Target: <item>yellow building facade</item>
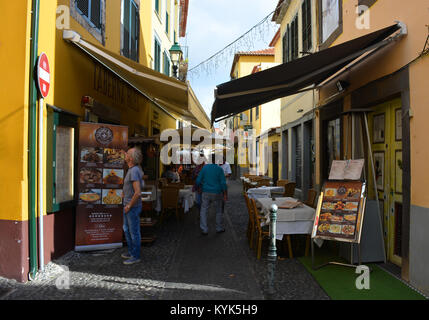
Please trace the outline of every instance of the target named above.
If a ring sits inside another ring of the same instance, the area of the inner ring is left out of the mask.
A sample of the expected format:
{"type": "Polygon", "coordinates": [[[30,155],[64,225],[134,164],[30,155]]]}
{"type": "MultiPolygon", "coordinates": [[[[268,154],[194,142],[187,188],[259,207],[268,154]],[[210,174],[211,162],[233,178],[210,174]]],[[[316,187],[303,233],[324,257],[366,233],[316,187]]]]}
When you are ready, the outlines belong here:
{"type": "MultiPolygon", "coordinates": [[[[41,259],[44,264],[72,249],[74,245],[74,206],[64,206],[52,202],[54,186],[52,169],[55,164],[55,147],[51,142],[59,127],[67,127],[71,138],[71,146],[77,146],[79,122],[83,121],[109,123],[127,126],[129,137],[149,137],[166,129],[176,128],[177,122],[186,120],[200,127],[210,128],[209,120],[188,84],[154,71],[150,67],[153,49],[152,24],[153,1],[125,0],[92,0],[97,6],[86,6],[88,1],[68,0],[48,1],[26,0],[0,3],[0,9],[3,25],[0,35],[0,41],[8,50],[0,50],[0,57],[7,62],[6,70],[7,78],[1,81],[1,92],[6,98],[0,109],[0,135],[3,141],[0,164],[8,168],[0,173],[0,179],[8,182],[0,185],[2,206],[0,213],[0,276],[25,281],[35,272],[34,268],[41,259]],[[31,137],[37,135],[38,126],[31,122],[32,110],[39,110],[38,99],[31,98],[31,88],[33,84],[31,56],[37,57],[43,52],[47,54],[50,66],[50,91],[43,104],[43,127],[42,136],[44,143],[42,153],[44,196],[42,208],[45,230],[43,259],[35,255],[38,238],[35,234],[34,223],[37,218],[40,204],[37,200],[37,161],[29,153],[37,147],[31,137]],[[32,25],[33,21],[39,32],[32,25]]],[[[72,158],[70,172],[75,172],[77,167],[72,158]]],[[[174,6],[175,16],[179,20],[178,8],[174,6]]],[[[178,22],[173,22],[172,30],[178,27],[178,22]]]]}
{"type": "MultiPolygon", "coordinates": [[[[429,222],[429,198],[425,190],[425,184],[429,179],[426,162],[429,155],[424,141],[427,133],[426,119],[428,115],[427,105],[428,99],[424,76],[429,66],[428,50],[427,1],[416,0],[412,4],[397,0],[352,1],[339,1],[337,6],[329,9],[331,16],[326,16],[326,20],[332,19],[329,25],[320,20],[321,30],[319,44],[321,48],[334,46],[384,28],[400,23],[401,28],[391,43],[338,75],[321,88],[317,116],[317,150],[316,169],[317,185],[322,185],[328,174],[331,160],[338,157],[342,159],[359,158],[365,159],[366,178],[368,182],[369,200],[379,198],[386,259],[401,268],[402,278],[425,293],[429,293],[429,239],[425,229],[429,222]],[[334,148],[328,140],[328,130],[335,137],[334,148]],[[338,81],[346,85],[345,89],[339,92],[338,81]],[[365,126],[365,116],[368,124],[368,137],[365,126]]],[[[324,12],[328,10],[319,2],[319,11],[324,12]]]]}
{"type": "MultiPolygon", "coordinates": [[[[296,182],[296,196],[305,201],[308,190],[315,187],[315,161],[314,120],[315,116],[314,109],[317,103],[317,90],[312,90],[281,98],[281,151],[281,178],[296,182]]],[[[317,11],[316,0],[300,0],[284,1],[280,0],[272,19],[279,25],[279,34],[276,49],[276,61],[280,63],[287,63],[318,51],[317,41],[318,37],[317,11]]]]}
{"type": "MultiPolygon", "coordinates": [[[[244,139],[238,141],[243,145],[236,145],[236,153],[234,165],[237,176],[250,172],[257,175],[260,164],[259,160],[260,142],[258,138],[261,134],[262,118],[263,106],[259,106],[225,120],[225,126],[233,131],[244,130],[244,139]]],[[[236,52],[230,73],[231,79],[237,79],[254,73],[259,71],[262,65],[274,63],[274,48],[249,52],[236,52]]]]}

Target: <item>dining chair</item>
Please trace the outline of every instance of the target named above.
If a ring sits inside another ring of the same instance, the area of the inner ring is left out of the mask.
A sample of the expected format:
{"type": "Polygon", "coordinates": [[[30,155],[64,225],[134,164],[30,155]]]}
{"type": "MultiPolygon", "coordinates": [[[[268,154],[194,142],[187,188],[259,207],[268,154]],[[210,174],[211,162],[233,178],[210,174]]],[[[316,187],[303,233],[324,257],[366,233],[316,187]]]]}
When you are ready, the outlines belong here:
{"type": "Polygon", "coordinates": [[[296,182],[289,182],[285,184],[284,189],[283,197],[291,197],[293,198],[294,196],[296,184],[296,182]]]}
{"type": "Polygon", "coordinates": [[[166,217],[166,215],[169,210],[173,210],[175,211],[176,219],[179,220],[179,192],[180,188],[168,186],[161,189],[161,204],[162,206],[160,220],[160,224],[161,226],[163,222],[166,217]]]}
{"type": "Polygon", "coordinates": [[[185,183],[181,182],[177,182],[173,183],[171,182],[166,185],[169,187],[175,187],[179,189],[184,189],[185,187],[185,183]]]}
{"type": "Polygon", "coordinates": [[[252,248],[253,246],[255,230],[255,221],[254,216],[253,207],[251,204],[250,199],[246,193],[244,193],[244,196],[248,212],[248,221],[247,236],[249,240],[249,247],[252,248]]]}
{"type": "Polygon", "coordinates": [[[287,184],[289,181],[286,179],[281,179],[277,181],[277,186],[284,187],[286,183],[287,184]]]}
{"type": "Polygon", "coordinates": [[[165,187],[168,183],[168,180],[165,178],[159,178],[158,183],[158,187],[161,188],[165,187]]]}
{"type": "Polygon", "coordinates": [[[303,203],[306,205],[312,208],[315,208],[315,202],[317,195],[317,194],[316,190],[312,189],[309,189],[307,195],[307,200],[303,203]]]}
{"type": "Polygon", "coordinates": [[[263,226],[262,227],[262,223],[266,220],[264,216],[260,213],[259,209],[257,208],[255,199],[251,198],[253,199],[250,199],[254,214],[256,228],[257,238],[257,259],[259,260],[261,256],[261,254],[262,240],[265,238],[269,238],[269,225],[263,226]]]}
{"type": "Polygon", "coordinates": [[[270,184],[271,180],[269,179],[263,178],[265,179],[259,179],[261,180],[257,181],[257,183],[256,187],[269,186],[270,186],[270,184]]]}

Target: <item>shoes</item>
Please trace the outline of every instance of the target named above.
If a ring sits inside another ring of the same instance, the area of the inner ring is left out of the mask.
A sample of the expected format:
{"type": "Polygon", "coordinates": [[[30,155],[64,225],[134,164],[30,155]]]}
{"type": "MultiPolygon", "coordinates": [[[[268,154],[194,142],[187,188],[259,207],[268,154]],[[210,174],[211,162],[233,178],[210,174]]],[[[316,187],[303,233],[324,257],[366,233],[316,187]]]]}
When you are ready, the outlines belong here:
{"type": "Polygon", "coordinates": [[[219,233],[224,233],[225,231],[225,229],[223,229],[215,232],[219,233]]]}
{"type": "Polygon", "coordinates": [[[201,233],[203,236],[207,236],[208,234],[208,232],[201,231],[201,233]]]}
{"type": "Polygon", "coordinates": [[[129,259],[133,257],[128,253],[123,253],[121,256],[121,258],[125,259],[129,259]]]}
{"type": "Polygon", "coordinates": [[[139,262],[142,260],[132,257],[129,259],[124,261],[123,264],[128,265],[134,264],[139,262]]]}

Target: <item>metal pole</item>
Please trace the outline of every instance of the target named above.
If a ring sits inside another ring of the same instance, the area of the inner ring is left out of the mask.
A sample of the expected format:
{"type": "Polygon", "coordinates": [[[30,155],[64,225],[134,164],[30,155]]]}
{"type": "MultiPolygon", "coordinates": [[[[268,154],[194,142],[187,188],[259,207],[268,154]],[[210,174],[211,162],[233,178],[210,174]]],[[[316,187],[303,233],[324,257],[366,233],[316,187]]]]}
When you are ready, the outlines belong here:
{"type": "Polygon", "coordinates": [[[44,195],[43,190],[43,140],[44,133],[43,126],[44,116],[43,118],[44,104],[44,99],[40,97],[39,104],[39,146],[38,169],[39,173],[38,177],[39,181],[39,188],[38,192],[39,198],[39,270],[44,272],[44,236],[43,225],[44,207],[44,203],[43,199],[44,195]]]}
{"type": "MultiPolygon", "coordinates": [[[[377,205],[380,224],[381,230],[383,230],[383,226],[381,216],[378,194],[376,183],[376,180],[374,163],[372,151],[370,138],[369,135],[368,122],[366,112],[364,115],[364,120],[367,138],[368,141],[369,157],[371,161],[372,172],[373,176],[373,182],[374,186],[373,186],[375,194],[377,205]]],[[[384,263],[386,263],[386,255],[384,241],[383,232],[380,233],[381,237],[383,250],[384,259],[384,263]]]]}
{"type": "Polygon", "coordinates": [[[34,76],[34,70],[36,65],[38,53],[39,16],[39,0],[32,0],[32,6],[31,29],[30,66],[30,72],[29,79],[30,83],[29,100],[29,161],[28,172],[29,194],[29,247],[30,269],[28,275],[29,280],[33,280],[35,278],[37,271],[37,245],[36,208],[37,204],[36,195],[37,184],[36,161],[37,153],[36,148],[37,138],[37,93],[36,82],[34,76]]]}
{"type": "Polygon", "coordinates": [[[275,269],[275,265],[277,260],[276,245],[276,228],[277,212],[278,208],[277,205],[273,204],[270,209],[270,243],[268,253],[268,259],[269,265],[268,263],[269,286],[268,293],[270,298],[274,298],[275,291],[274,287],[275,269]]]}

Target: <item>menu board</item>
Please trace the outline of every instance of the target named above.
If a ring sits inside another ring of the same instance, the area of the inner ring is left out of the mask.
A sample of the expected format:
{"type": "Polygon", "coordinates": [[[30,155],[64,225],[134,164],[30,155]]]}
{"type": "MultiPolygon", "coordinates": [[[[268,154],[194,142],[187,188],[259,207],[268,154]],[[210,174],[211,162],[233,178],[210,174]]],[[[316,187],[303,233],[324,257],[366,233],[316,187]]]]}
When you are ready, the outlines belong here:
{"type": "Polygon", "coordinates": [[[122,247],[123,193],[123,183],[125,171],[125,157],[123,151],[127,149],[128,139],[128,127],[93,123],[81,123],[79,133],[79,151],[78,180],[79,196],[76,217],[76,237],[75,250],[80,251],[122,247]]]}
{"type": "Polygon", "coordinates": [[[357,160],[336,160],[332,161],[331,169],[330,171],[329,180],[359,180],[361,176],[364,163],[364,159],[357,160]]]}
{"type": "Polygon", "coordinates": [[[365,205],[365,183],[358,181],[330,181],[325,183],[318,204],[316,217],[314,223],[312,237],[331,240],[359,243],[363,218],[363,214],[365,205]]]}

